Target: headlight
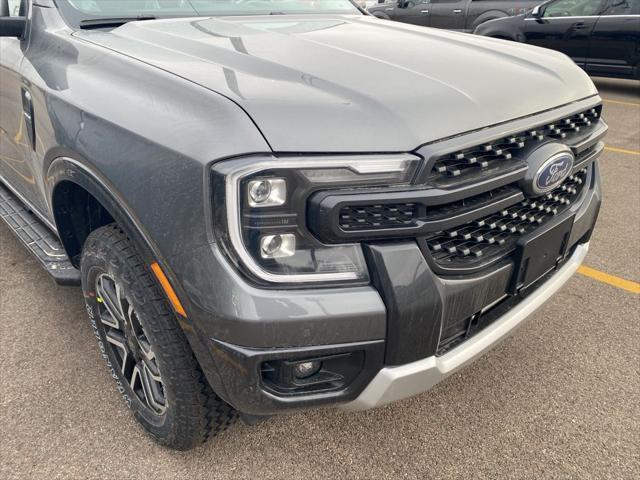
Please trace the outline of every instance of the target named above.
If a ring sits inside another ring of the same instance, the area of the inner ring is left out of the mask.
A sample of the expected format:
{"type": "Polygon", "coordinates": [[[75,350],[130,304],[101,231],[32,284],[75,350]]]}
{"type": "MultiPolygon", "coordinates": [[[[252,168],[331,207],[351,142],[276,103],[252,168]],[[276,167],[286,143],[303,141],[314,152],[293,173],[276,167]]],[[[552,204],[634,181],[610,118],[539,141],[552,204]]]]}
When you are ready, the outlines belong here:
{"type": "Polygon", "coordinates": [[[317,191],[401,185],[410,184],[421,160],[412,154],[395,155],[327,157],[254,157],[220,162],[213,167],[214,227],[217,238],[240,267],[260,281],[272,283],[297,283],[320,282],[328,283],[368,281],[368,275],[360,243],[329,245],[321,243],[307,228],[307,199],[317,191]]]}

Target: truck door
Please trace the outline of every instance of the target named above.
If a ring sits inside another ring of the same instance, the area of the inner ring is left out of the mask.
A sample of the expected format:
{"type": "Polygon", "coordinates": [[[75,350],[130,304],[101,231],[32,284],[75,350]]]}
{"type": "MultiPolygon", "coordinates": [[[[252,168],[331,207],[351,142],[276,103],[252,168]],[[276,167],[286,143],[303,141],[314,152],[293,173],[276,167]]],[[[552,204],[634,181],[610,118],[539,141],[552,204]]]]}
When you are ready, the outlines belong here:
{"type": "Polygon", "coordinates": [[[545,4],[542,8],[541,16],[537,17],[529,16],[525,18],[523,30],[527,43],[556,50],[564,53],[570,57],[579,65],[584,68],[586,64],[586,58],[588,51],[589,40],[594,27],[602,10],[603,0],[556,0],[545,4]]]}
{"type": "Polygon", "coordinates": [[[594,75],[600,74],[627,77],[638,76],[640,67],[640,0],[609,0],[602,15],[598,19],[591,37],[587,59],[587,71],[594,75]]]}
{"type": "Polygon", "coordinates": [[[470,0],[431,0],[430,23],[431,28],[432,27],[462,31],[465,27],[465,17],[470,0]]]}
{"type": "Polygon", "coordinates": [[[399,0],[395,9],[393,18],[398,21],[411,24],[423,26],[428,26],[429,22],[430,8],[429,0],[399,0]]]}
{"type": "MultiPolygon", "coordinates": [[[[20,71],[28,43],[27,39],[0,36],[0,177],[30,201],[41,207],[41,198],[37,191],[36,182],[30,160],[30,156],[32,149],[32,139],[33,113],[30,94],[23,83],[20,71]]],[[[28,0],[0,0],[0,16],[24,16],[27,12],[28,0]]]]}

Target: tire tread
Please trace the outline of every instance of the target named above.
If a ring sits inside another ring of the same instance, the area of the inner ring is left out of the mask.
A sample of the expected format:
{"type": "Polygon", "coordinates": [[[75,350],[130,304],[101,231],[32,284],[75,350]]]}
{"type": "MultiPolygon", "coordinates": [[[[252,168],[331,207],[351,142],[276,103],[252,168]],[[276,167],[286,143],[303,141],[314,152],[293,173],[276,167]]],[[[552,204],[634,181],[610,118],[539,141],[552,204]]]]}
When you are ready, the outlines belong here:
{"type": "MultiPolygon", "coordinates": [[[[151,428],[141,421],[146,430],[161,444],[179,450],[187,450],[203,443],[224,431],[234,423],[238,416],[237,412],[211,389],[165,296],[149,267],[144,263],[124,231],[114,223],[92,231],[83,248],[82,265],[96,263],[101,259],[119,273],[123,286],[131,295],[140,317],[144,318],[144,327],[147,335],[153,337],[153,346],[160,364],[162,378],[167,388],[172,390],[174,401],[169,403],[169,409],[173,408],[170,428],[151,428]]],[[[86,293],[92,288],[87,284],[86,273],[83,268],[83,286],[86,300],[92,297],[86,293]]]]}

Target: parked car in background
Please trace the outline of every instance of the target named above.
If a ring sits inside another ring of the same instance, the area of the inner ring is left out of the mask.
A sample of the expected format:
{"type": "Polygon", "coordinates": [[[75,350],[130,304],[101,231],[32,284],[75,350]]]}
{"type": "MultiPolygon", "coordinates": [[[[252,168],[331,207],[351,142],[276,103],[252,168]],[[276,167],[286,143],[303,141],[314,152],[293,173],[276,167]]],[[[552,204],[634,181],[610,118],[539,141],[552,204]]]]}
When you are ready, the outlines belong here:
{"type": "Polygon", "coordinates": [[[536,7],[530,12],[514,17],[495,20],[481,25],[475,30],[476,34],[526,43],[556,50],[566,54],[591,75],[640,79],[640,0],[552,0],[536,7]]]}
{"type": "Polygon", "coordinates": [[[505,18],[523,13],[533,8],[540,0],[392,0],[387,0],[367,9],[370,13],[379,18],[389,19],[411,24],[467,32],[473,32],[477,26],[487,21],[501,18],[505,18]]]}
{"type": "Polygon", "coordinates": [[[378,0],[357,0],[357,4],[362,8],[366,10],[373,7],[378,5],[378,0]]]}

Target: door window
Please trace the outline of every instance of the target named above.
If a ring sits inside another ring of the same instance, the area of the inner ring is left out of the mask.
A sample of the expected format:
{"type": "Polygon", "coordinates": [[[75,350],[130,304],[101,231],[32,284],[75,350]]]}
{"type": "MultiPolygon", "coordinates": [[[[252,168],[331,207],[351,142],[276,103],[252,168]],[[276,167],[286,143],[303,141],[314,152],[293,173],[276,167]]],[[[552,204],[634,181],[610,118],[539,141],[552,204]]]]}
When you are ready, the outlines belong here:
{"type": "Polygon", "coordinates": [[[26,0],[8,0],[9,8],[9,16],[14,17],[24,15],[23,10],[24,12],[25,8],[21,8],[24,3],[26,7],[26,0]]]}
{"type": "Polygon", "coordinates": [[[558,1],[548,4],[544,10],[543,17],[573,17],[596,16],[600,13],[600,7],[602,2],[599,0],[558,0],[558,1]]]}
{"type": "Polygon", "coordinates": [[[611,0],[605,11],[602,15],[640,15],[640,0],[611,0]]]}
{"type": "Polygon", "coordinates": [[[409,9],[414,7],[418,5],[425,4],[430,2],[430,0],[399,0],[397,4],[399,9],[409,9]]]}

